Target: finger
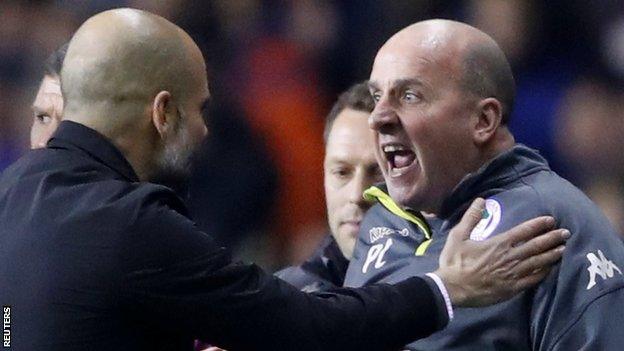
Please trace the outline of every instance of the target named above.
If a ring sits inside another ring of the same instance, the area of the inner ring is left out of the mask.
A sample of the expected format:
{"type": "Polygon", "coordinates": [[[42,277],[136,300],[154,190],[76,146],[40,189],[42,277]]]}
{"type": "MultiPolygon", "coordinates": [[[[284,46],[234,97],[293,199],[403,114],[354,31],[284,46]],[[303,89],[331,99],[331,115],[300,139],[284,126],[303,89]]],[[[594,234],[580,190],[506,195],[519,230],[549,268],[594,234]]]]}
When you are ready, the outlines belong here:
{"type": "Polygon", "coordinates": [[[558,229],[539,236],[517,246],[511,249],[508,256],[509,260],[515,260],[517,259],[522,260],[529,257],[537,255],[565,243],[566,239],[570,237],[570,232],[566,229],[558,229]]]}
{"type": "Polygon", "coordinates": [[[554,218],[550,216],[540,216],[526,221],[516,226],[497,236],[496,239],[501,242],[506,242],[513,246],[519,243],[524,242],[553,228],[555,224],[554,218]]]}
{"type": "Polygon", "coordinates": [[[514,266],[511,271],[513,275],[519,277],[523,277],[529,275],[538,270],[542,270],[547,269],[552,265],[560,260],[563,254],[564,250],[564,246],[559,246],[555,248],[543,253],[530,257],[514,266]]]}
{"type": "Polygon", "coordinates": [[[480,198],[476,198],[471,204],[462,217],[459,223],[453,228],[449,234],[449,240],[456,241],[461,241],[468,240],[471,232],[477,224],[483,217],[483,212],[485,203],[484,199],[480,198]]]}
{"type": "Polygon", "coordinates": [[[543,280],[549,273],[551,268],[542,269],[537,271],[530,275],[520,279],[515,282],[514,286],[514,295],[519,292],[527,289],[534,286],[543,280]]]}

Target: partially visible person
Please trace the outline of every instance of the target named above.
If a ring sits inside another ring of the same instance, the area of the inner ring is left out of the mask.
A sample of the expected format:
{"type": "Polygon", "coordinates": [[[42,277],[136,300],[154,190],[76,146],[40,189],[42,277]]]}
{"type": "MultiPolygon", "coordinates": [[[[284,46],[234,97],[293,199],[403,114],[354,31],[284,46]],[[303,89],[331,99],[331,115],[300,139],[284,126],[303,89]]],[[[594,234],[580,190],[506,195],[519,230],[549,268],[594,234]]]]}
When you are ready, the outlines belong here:
{"type": "Polygon", "coordinates": [[[368,125],[368,119],[375,104],[370,94],[366,83],[360,83],[353,86],[340,95],[327,117],[324,135],[325,142],[324,181],[327,215],[330,232],[323,240],[311,258],[299,266],[289,267],[276,273],[277,276],[304,291],[319,291],[342,286],[348,265],[348,261],[352,256],[361,221],[370,204],[362,195],[365,189],[382,180],[381,174],[375,158],[373,134],[368,125]]]}
{"type": "Polygon", "coordinates": [[[30,134],[30,143],[32,149],[45,147],[48,141],[56,130],[62,118],[63,104],[63,99],[60,84],[60,73],[62,65],[67,49],[67,43],[59,48],[46,60],[44,70],[44,75],[32,106],[34,116],[30,134]]]}

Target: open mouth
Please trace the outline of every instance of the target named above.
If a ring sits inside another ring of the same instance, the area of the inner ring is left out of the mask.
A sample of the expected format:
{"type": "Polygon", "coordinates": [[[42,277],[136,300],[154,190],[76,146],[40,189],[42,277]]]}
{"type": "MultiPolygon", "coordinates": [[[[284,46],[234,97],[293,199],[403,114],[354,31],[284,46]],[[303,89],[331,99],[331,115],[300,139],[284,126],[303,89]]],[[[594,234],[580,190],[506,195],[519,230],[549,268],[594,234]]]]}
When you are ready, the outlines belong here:
{"type": "Polygon", "coordinates": [[[382,150],[386,159],[388,163],[390,176],[398,176],[402,174],[411,166],[416,162],[416,156],[414,152],[411,148],[406,147],[405,145],[393,143],[382,146],[382,150]]]}

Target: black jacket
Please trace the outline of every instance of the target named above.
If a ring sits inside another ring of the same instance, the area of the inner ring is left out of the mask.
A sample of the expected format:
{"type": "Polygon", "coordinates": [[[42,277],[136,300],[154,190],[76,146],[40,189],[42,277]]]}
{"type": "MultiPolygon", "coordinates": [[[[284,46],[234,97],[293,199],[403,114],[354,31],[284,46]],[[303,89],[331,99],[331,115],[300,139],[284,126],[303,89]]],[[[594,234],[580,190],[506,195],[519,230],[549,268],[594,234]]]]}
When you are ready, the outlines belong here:
{"type": "Polygon", "coordinates": [[[557,227],[569,229],[572,235],[568,240],[562,260],[537,287],[524,292],[508,301],[484,308],[457,308],[452,323],[445,329],[406,347],[411,350],[531,350],[550,351],[581,350],[621,350],[624,346],[624,274],[624,244],[600,210],[579,190],[553,172],[537,152],[521,145],[517,146],[502,154],[476,172],[465,177],[444,202],[439,219],[429,220],[430,229],[419,224],[424,218],[396,212],[396,206],[388,206],[388,196],[379,188],[371,193],[380,201],[367,212],[345,281],[345,286],[361,286],[372,283],[400,281],[406,277],[435,270],[449,231],[457,223],[475,196],[486,198],[486,215],[471,234],[472,240],[484,240],[499,234],[528,219],[542,215],[549,215],[557,219],[557,227]],[[383,257],[371,257],[375,246],[386,246],[383,257]]]}
{"type": "Polygon", "coordinates": [[[312,256],[301,265],[288,267],[280,271],[275,273],[276,276],[303,291],[310,292],[325,291],[343,286],[344,279],[349,262],[344,256],[340,250],[337,243],[332,235],[328,234],[323,240],[312,256]]]}
{"type": "Polygon", "coordinates": [[[438,292],[429,279],[413,278],[394,286],[381,285],[363,290],[344,290],[340,293],[308,295],[264,272],[256,266],[232,263],[226,251],[216,245],[210,236],[198,230],[186,214],[185,206],[171,190],[162,186],[141,182],[120,152],[102,135],[79,124],[64,120],[46,149],[29,152],[0,176],[0,304],[11,306],[11,347],[17,350],[191,350],[193,339],[209,340],[229,350],[352,350],[396,348],[410,340],[425,336],[444,326],[448,318],[438,292]]]}

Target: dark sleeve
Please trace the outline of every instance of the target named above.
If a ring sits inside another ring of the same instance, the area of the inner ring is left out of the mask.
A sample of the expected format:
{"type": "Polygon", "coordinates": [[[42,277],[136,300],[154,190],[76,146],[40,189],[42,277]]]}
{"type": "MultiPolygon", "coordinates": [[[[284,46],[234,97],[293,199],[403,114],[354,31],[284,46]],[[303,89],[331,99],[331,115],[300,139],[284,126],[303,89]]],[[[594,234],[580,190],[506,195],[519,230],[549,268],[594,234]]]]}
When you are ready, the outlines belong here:
{"type": "Polygon", "coordinates": [[[427,336],[445,326],[448,319],[445,308],[435,296],[435,287],[423,278],[414,277],[396,285],[378,285],[356,290],[344,289],[316,294],[306,294],[266,273],[256,266],[232,263],[225,250],[217,247],[209,236],[197,230],[191,221],[164,205],[148,209],[128,236],[126,259],[126,274],[121,294],[123,302],[146,323],[172,332],[210,341],[229,350],[346,350],[397,349],[413,340],[427,336]]]}

